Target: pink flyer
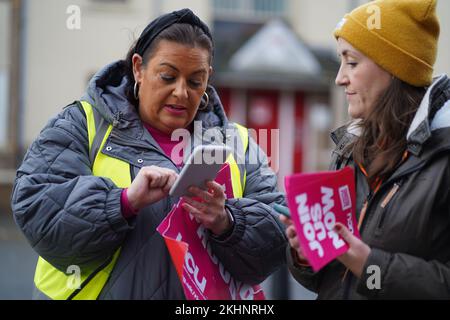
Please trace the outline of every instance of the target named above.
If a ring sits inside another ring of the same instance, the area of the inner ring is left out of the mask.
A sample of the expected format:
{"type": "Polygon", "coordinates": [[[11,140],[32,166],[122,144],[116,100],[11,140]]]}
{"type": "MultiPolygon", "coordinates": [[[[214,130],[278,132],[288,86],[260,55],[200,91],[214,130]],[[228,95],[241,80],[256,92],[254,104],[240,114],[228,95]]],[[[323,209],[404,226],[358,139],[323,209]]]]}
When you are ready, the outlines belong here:
{"type": "Polygon", "coordinates": [[[317,272],[327,264],[348,250],[348,246],[345,242],[333,229],[337,221],[341,222],[356,236],[360,238],[355,215],[355,185],[354,172],[349,166],[339,171],[299,174],[290,175],[285,178],[288,204],[302,250],[314,271],[317,272]]]}
{"type": "MultiPolygon", "coordinates": [[[[184,210],[181,205],[184,200],[180,199],[178,203],[161,223],[157,229],[159,233],[163,236],[170,253],[184,290],[185,295],[188,300],[264,300],[265,296],[260,286],[246,284],[234,279],[221,262],[214,254],[211,248],[205,228],[195,220],[193,216],[184,210]]],[[[215,181],[222,185],[228,198],[233,197],[230,168],[227,164],[218,174],[215,181]]]]}

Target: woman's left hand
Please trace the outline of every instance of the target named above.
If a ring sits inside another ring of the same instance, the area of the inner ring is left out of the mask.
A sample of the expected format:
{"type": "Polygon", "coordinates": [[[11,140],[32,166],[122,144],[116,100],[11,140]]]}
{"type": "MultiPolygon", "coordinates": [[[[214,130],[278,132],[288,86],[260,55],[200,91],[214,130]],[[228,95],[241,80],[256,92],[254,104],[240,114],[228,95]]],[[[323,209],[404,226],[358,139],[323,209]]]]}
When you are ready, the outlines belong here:
{"type": "Polygon", "coordinates": [[[357,277],[360,278],[362,274],[364,266],[371,251],[370,247],[360,239],[356,237],[350,232],[346,226],[341,223],[336,223],[335,227],[335,231],[341,236],[350,247],[348,251],[342,255],[336,258],[343,264],[357,277]]]}
{"type": "Polygon", "coordinates": [[[187,196],[183,197],[185,201],[183,204],[183,208],[192,214],[196,219],[200,223],[210,230],[216,235],[220,235],[227,231],[231,226],[232,222],[228,214],[225,209],[225,194],[223,188],[217,183],[213,181],[208,181],[206,184],[210,191],[205,191],[193,186],[189,188],[189,191],[198,198],[201,199],[201,202],[187,196]]]}

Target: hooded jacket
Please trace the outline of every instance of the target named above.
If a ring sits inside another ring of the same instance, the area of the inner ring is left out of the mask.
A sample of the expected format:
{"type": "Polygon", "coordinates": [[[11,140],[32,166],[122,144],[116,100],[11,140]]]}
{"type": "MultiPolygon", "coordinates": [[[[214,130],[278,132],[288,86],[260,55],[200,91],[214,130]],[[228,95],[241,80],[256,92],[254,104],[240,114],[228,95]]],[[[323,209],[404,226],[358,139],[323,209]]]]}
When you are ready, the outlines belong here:
{"type": "MultiPolygon", "coordinates": [[[[121,246],[121,253],[109,279],[100,295],[99,299],[183,299],[184,295],[178,277],[163,239],[156,229],[178,199],[168,197],[142,209],[136,217],[128,220],[122,216],[120,200],[122,191],[108,178],[93,176],[89,159],[89,149],[86,119],[83,111],[75,105],[69,105],[46,125],[29,149],[17,173],[11,201],[15,220],[34,250],[42,257],[64,273],[70,265],[77,265],[82,268],[99,266],[121,246]]],[[[286,239],[283,230],[271,206],[276,203],[284,203],[284,196],[276,190],[276,177],[267,165],[267,158],[250,137],[245,166],[247,176],[243,198],[226,200],[226,206],[234,217],[234,227],[226,237],[218,237],[208,234],[213,252],[236,280],[252,284],[260,283],[285,262],[286,239]],[[250,164],[248,158],[258,159],[257,163],[250,164]]],[[[120,61],[109,65],[93,77],[82,100],[88,101],[108,123],[113,124],[113,129],[101,152],[130,163],[132,180],[142,167],[153,165],[179,171],[175,164],[165,154],[144,126],[135,108],[126,100],[125,89],[128,80],[124,75],[124,62],[120,61]]],[[[223,130],[229,123],[215,90],[209,86],[210,101],[207,110],[197,112],[195,120],[202,121],[203,130],[214,129],[218,136],[224,139],[223,130]]]]}
{"type": "Polygon", "coordinates": [[[343,264],[335,260],[317,273],[313,273],[313,269],[295,264],[288,249],[288,263],[291,273],[303,286],[317,293],[319,299],[450,299],[450,125],[450,79],[444,75],[437,78],[428,89],[412,122],[407,135],[407,147],[410,155],[381,186],[377,193],[371,192],[366,179],[358,166],[354,166],[351,151],[346,152],[346,147],[356,139],[358,133],[354,126],[344,126],[332,133],[332,139],[337,145],[333,153],[331,169],[337,170],[347,166],[353,166],[355,170],[356,182],[356,210],[358,218],[366,198],[368,202],[366,214],[360,230],[363,241],[370,246],[371,252],[365,264],[361,278],[357,279],[350,271],[344,279],[345,268],[343,264]]]}

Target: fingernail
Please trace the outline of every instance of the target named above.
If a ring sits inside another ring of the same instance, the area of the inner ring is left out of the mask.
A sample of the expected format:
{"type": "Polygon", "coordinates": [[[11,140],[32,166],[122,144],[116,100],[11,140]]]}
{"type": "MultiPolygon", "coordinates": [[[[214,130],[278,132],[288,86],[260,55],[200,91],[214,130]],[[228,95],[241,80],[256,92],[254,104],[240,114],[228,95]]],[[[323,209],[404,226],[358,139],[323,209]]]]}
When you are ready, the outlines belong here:
{"type": "Polygon", "coordinates": [[[340,233],[342,229],[342,226],[338,224],[337,223],[334,227],[334,228],[336,231],[336,232],[340,233]]]}

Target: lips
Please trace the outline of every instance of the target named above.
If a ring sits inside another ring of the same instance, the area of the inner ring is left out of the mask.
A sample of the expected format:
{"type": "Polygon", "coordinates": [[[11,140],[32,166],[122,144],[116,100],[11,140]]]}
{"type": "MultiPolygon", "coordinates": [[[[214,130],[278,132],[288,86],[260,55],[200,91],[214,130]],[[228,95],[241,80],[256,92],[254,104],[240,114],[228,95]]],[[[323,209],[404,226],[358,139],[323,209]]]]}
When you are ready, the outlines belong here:
{"type": "Polygon", "coordinates": [[[176,110],[186,110],[186,107],[179,105],[165,105],[166,108],[168,108],[176,110]]]}
{"type": "Polygon", "coordinates": [[[166,110],[170,113],[174,115],[181,115],[185,113],[187,109],[187,108],[181,105],[177,105],[169,104],[171,105],[167,104],[169,105],[164,105],[164,109],[166,110]]]}

